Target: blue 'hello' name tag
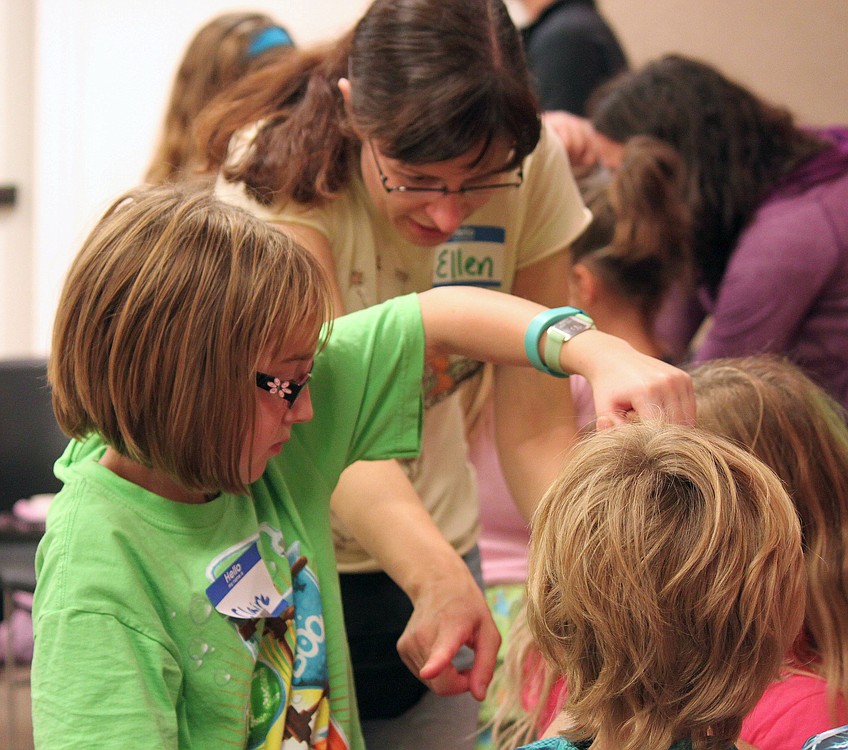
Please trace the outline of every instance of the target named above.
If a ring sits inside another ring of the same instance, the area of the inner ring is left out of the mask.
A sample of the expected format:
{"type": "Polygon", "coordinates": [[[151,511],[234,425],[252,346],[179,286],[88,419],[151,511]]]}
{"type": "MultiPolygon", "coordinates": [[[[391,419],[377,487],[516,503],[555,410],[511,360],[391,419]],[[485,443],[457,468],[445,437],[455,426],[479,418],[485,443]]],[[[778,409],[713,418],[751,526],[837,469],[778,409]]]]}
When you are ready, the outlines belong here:
{"type": "Polygon", "coordinates": [[[276,587],[254,541],[242,554],[207,587],[206,593],[216,610],[227,616],[243,619],[252,619],[278,616],[288,608],[291,602],[291,595],[287,599],[276,587]]]}

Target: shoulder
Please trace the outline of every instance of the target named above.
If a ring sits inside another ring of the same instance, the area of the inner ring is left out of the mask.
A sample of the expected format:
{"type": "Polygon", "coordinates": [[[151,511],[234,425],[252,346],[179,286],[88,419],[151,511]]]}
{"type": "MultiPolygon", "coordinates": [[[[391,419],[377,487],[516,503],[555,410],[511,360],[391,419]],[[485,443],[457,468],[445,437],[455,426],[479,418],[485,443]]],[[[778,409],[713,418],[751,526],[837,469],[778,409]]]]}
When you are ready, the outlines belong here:
{"type": "Polygon", "coordinates": [[[388,395],[417,403],[423,371],[425,340],[420,307],[416,294],[407,294],[338,318],[332,322],[325,348],[316,357],[311,389],[316,415],[337,409],[350,413],[360,411],[373,400],[384,400],[388,395]],[[379,392],[383,398],[376,399],[379,392]]]}
{"type": "Polygon", "coordinates": [[[830,240],[848,243],[848,214],[843,210],[848,200],[848,170],[843,176],[788,193],[780,193],[769,196],[761,203],[750,222],[740,236],[740,244],[755,237],[778,241],[780,245],[792,242],[809,245],[822,236],[830,240]]]}
{"type": "Polygon", "coordinates": [[[587,750],[590,746],[589,742],[581,742],[576,744],[569,741],[563,737],[552,737],[537,741],[517,750],[587,750]]]}
{"type": "MultiPolygon", "coordinates": [[[[316,356],[310,388],[314,412],[313,420],[296,426],[292,432],[308,454],[319,458],[331,473],[357,460],[416,456],[420,448],[420,430],[422,413],[421,392],[424,357],[424,332],[417,295],[406,295],[336,319],[325,348],[316,356]]],[[[280,456],[286,461],[292,460],[293,453],[289,449],[280,456]]]]}
{"type": "Polygon", "coordinates": [[[568,244],[585,229],[591,221],[592,216],[582,199],[562,142],[550,124],[543,124],[540,140],[535,150],[527,159],[525,165],[525,185],[518,189],[520,200],[533,217],[538,216],[539,222],[552,221],[562,222],[570,228],[562,238],[561,248],[568,244]]]}
{"type": "Polygon", "coordinates": [[[802,268],[816,267],[819,271],[848,261],[848,214],[843,210],[848,198],[848,175],[841,186],[817,187],[796,196],[766,200],[740,235],[730,261],[728,270],[736,266],[743,266],[747,270],[749,266],[777,264],[802,268]],[[838,192],[840,208],[836,209],[831,200],[838,192]]]}
{"type": "Polygon", "coordinates": [[[407,294],[361,310],[341,316],[333,321],[326,347],[320,359],[334,359],[341,356],[352,355],[362,360],[369,350],[383,347],[394,348],[401,346],[412,347],[423,346],[423,327],[420,308],[416,294],[407,294]]]}
{"type": "MultiPolygon", "coordinates": [[[[826,683],[820,678],[811,675],[791,674],[772,683],[743,723],[741,738],[761,750],[780,750],[787,747],[800,747],[808,738],[831,727],[832,723],[829,717],[826,683]]],[[[841,720],[847,719],[842,706],[841,720]]]]}
{"type": "Polygon", "coordinates": [[[586,33],[599,27],[605,26],[605,22],[596,9],[592,5],[582,2],[562,2],[556,4],[545,11],[534,24],[528,27],[528,34],[535,40],[543,41],[547,43],[572,38],[578,38],[586,33]]]}

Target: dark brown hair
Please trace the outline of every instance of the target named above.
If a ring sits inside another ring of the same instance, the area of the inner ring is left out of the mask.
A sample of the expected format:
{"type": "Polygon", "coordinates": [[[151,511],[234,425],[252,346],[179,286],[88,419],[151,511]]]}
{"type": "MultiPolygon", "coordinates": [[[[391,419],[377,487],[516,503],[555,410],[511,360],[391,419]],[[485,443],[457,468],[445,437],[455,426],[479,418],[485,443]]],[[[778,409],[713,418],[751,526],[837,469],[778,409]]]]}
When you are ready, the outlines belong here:
{"type": "Polygon", "coordinates": [[[654,138],[639,136],[627,142],[622,163],[613,176],[584,192],[584,200],[593,213],[593,221],[571,246],[571,262],[587,264],[614,291],[637,305],[646,324],[650,326],[669,287],[678,279],[687,279],[691,260],[691,234],[690,217],[684,196],[684,172],[681,160],[673,148],[654,138]]]}
{"type": "Polygon", "coordinates": [[[769,104],[705,63],[671,54],[632,72],[625,73],[601,87],[591,100],[592,121],[598,132],[621,144],[634,135],[649,135],[667,142],[681,154],[687,171],[687,198],[693,218],[695,260],[702,280],[713,292],[721,280],[738,237],[769,190],[802,161],[827,147],[824,142],[796,126],[788,110],[769,104]]]}
{"type": "Polygon", "coordinates": [[[212,167],[226,163],[222,174],[229,180],[244,182],[249,194],[266,205],[291,198],[304,203],[330,198],[346,185],[362,139],[373,138],[388,157],[417,165],[451,159],[488,145],[497,137],[504,137],[513,149],[510,166],[517,166],[537,145],[541,127],[520,37],[501,0],[376,0],[352,31],[330,46],[298,53],[248,77],[205,113],[199,128],[212,167]],[[253,145],[238,159],[227,158],[231,137],[240,127],[259,122],[253,145]],[[339,78],[351,80],[352,99],[348,112],[338,88],[339,78]]]}

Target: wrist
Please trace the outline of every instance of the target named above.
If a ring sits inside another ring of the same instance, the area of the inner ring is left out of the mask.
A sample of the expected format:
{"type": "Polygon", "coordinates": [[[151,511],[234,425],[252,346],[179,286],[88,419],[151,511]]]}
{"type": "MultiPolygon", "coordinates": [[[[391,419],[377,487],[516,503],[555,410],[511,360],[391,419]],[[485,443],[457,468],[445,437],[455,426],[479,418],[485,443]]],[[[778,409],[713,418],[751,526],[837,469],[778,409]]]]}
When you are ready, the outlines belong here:
{"type": "Polygon", "coordinates": [[[574,374],[578,374],[590,381],[610,371],[628,353],[623,350],[633,351],[632,347],[622,339],[596,329],[592,329],[571,340],[561,351],[561,362],[564,368],[574,374]]]}
{"type": "Polygon", "coordinates": [[[564,345],[581,333],[595,329],[594,322],[584,311],[574,307],[566,306],[543,311],[534,317],[525,332],[525,351],[530,362],[536,369],[556,377],[567,378],[569,373],[580,371],[564,365],[562,361],[564,345]]]}
{"type": "Polygon", "coordinates": [[[408,570],[402,581],[395,581],[415,605],[433,595],[439,595],[451,589],[470,575],[468,568],[461,556],[451,547],[449,553],[443,551],[437,555],[429,556],[428,561],[423,565],[416,565],[414,570],[408,570]]]}

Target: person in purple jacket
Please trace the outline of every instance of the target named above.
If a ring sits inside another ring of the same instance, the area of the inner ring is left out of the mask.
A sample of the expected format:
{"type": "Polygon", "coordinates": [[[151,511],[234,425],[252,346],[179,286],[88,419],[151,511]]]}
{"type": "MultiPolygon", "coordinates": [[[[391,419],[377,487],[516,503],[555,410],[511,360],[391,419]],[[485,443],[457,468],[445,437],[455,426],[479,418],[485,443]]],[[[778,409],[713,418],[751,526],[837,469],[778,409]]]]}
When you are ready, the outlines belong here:
{"type": "Polygon", "coordinates": [[[654,136],[677,148],[688,171],[688,202],[692,211],[697,288],[677,295],[665,306],[657,322],[658,332],[674,350],[691,353],[695,361],[770,352],[788,355],[848,408],[848,127],[809,129],[798,126],[786,109],[772,105],[707,64],[671,54],[606,84],[594,102],[592,118],[604,162],[614,168],[628,138],[641,134],[654,136]],[[712,321],[691,344],[693,336],[709,315],[712,321]]]}

